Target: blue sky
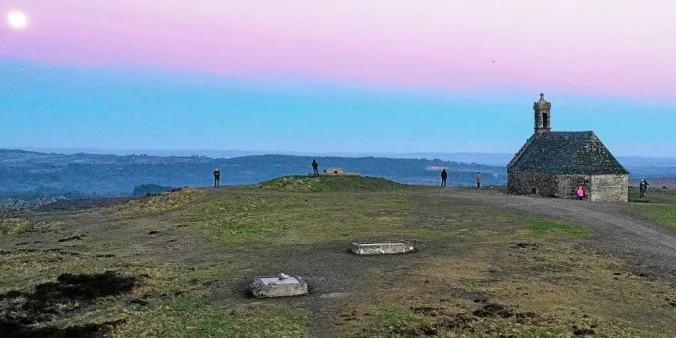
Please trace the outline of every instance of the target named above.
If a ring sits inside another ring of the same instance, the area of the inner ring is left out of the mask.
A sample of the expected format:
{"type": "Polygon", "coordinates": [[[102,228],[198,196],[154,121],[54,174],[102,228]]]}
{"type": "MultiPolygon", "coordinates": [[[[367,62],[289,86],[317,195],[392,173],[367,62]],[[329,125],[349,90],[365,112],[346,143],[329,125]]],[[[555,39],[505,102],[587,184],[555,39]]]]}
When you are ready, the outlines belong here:
{"type": "MultiPolygon", "coordinates": [[[[539,92],[514,91],[506,88],[467,92],[361,86],[319,83],[297,78],[264,78],[252,79],[220,77],[203,73],[185,73],[135,68],[103,69],[52,65],[0,58],[0,136],[0,147],[17,148],[187,149],[224,149],[315,152],[469,152],[514,153],[532,132],[532,102],[538,98],[539,92]]],[[[552,126],[554,130],[594,130],[612,151],[619,155],[634,155],[676,157],[676,104],[666,101],[595,97],[545,90],[546,97],[553,103],[552,126]]]]}

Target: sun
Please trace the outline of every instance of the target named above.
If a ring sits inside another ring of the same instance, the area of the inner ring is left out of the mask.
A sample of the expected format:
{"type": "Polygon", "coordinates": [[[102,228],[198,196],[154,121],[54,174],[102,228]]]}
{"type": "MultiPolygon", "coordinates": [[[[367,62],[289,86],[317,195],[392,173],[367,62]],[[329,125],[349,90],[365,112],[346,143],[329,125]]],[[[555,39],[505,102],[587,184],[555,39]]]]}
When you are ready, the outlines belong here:
{"type": "Polygon", "coordinates": [[[27,16],[23,13],[19,11],[10,11],[7,15],[7,22],[12,29],[17,30],[21,30],[25,29],[28,23],[28,19],[27,16]]]}

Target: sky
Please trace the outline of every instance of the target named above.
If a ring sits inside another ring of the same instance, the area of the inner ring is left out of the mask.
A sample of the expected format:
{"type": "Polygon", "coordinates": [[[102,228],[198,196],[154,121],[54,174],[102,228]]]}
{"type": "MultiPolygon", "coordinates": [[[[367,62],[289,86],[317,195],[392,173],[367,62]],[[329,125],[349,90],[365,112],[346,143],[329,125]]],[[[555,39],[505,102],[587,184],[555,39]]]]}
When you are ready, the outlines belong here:
{"type": "Polygon", "coordinates": [[[0,148],[194,149],[224,149],[317,152],[465,152],[514,153],[533,132],[532,105],[542,91],[552,104],[553,130],[594,130],[616,155],[676,156],[676,0],[548,0],[463,0],[345,0],[330,2],[311,0],[188,0],[0,0],[0,14],[19,9],[28,17],[28,27],[18,32],[2,21],[0,39],[0,148]]]}

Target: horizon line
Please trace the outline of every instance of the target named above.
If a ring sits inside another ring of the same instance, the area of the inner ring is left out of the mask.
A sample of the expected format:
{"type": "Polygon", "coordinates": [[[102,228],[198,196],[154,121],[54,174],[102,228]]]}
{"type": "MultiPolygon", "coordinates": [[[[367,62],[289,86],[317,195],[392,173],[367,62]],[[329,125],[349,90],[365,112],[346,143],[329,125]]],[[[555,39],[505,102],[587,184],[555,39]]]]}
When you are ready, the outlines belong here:
{"type": "MultiPolygon", "coordinates": [[[[23,147],[0,147],[0,150],[7,150],[28,151],[42,153],[47,153],[69,155],[66,153],[60,153],[57,151],[62,151],[73,152],[70,154],[84,154],[107,155],[120,156],[137,155],[150,155],[143,152],[157,152],[166,153],[177,152],[190,153],[190,155],[152,155],[155,156],[205,156],[194,152],[211,152],[216,153],[221,152],[246,153],[233,157],[264,155],[316,156],[336,156],[345,155],[368,157],[378,156],[379,157],[413,155],[460,155],[499,156],[514,156],[514,154],[493,152],[417,152],[357,152],[335,151],[319,152],[321,151],[270,150],[214,149],[149,149],[109,148],[73,148],[23,147]],[[124,155],[107,152],[128,152],[124,155]]],[[[676,157],[662,156],[618,155],[615,157],[628,158],[665,159],[676,159],[676,157]]]]}

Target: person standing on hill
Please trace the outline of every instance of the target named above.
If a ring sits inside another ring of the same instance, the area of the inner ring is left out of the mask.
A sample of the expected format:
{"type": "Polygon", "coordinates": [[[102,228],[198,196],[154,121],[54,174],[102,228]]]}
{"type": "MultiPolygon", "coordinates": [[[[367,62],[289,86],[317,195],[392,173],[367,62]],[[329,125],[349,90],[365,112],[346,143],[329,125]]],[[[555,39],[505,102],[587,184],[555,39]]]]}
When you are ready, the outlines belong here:
{"type": "Polygon", "coordinates": [[[220,177],[221,173],[219,168],[216,168],[213,173],[214,177],[214,185],[215,187],[219,187],[220,185],[220,177]]]}
{"type": "Polygon", "coordinates": [[[480,189],[481,185],[481,177],[479,172],[477,172],[475,176],[476,179],[477,189],[480,189]]]}
{"type": "Polygon", "coordinates": [[[314,159],[313,158],[312,164],[313,172],[314,176],[319,176],[318,165],[317,161],[314,159]]]}
{"type": "Polygon", "coordinates": [[[447,179],[448,175],[446,169],[443,169],[441,173],[441,178],[442,182],[441,183],[441,187],[446,187],[447,179]]]}
{"type": "Polygon", "coordinates": [[[640,198],[644,198],[647,188],[649,185],[645,179],[642,179],[639,185],[640,194],[640,198]]]}

